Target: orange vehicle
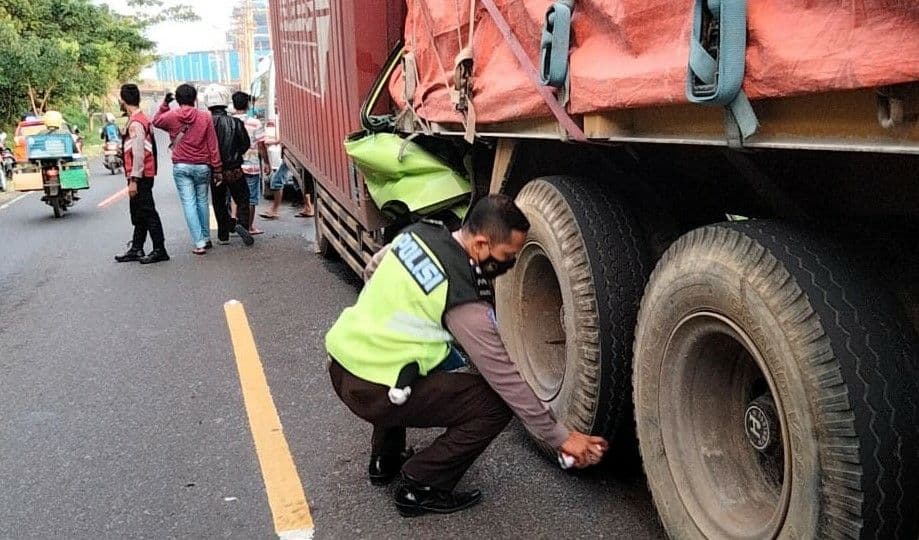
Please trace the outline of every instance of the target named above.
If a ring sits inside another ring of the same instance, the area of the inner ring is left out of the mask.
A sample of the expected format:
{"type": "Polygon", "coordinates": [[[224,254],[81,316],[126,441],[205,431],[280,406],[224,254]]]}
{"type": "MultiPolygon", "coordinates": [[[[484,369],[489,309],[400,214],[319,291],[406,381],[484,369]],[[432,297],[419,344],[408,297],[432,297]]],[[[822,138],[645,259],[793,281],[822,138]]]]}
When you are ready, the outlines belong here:
{"type": "Polygon", "coordinates": [[[13,151],[17,162],[23,162],[27,161],[27,152],[26,137],[38,134],[45,130],[45,126],[43,120],[36,118],[21,121],[15,130],[14,137],[13,151]]]}
{"type": "MultiPolygon", "coordinates": [[[[27,161],[27,149],[26,138],[30,136],[38,134],[46,130],[43,118],[30,117],[24,120],[19,123],[14,134],[14,140],[13,151],[17,162],[23,162],[27,161]]],[[[74,140],[74,145],[78,153],[82,153],[82,139],[79,128],[72,126],[65,121],[62,123],[61,130],[68,132],[74,140]]]]}

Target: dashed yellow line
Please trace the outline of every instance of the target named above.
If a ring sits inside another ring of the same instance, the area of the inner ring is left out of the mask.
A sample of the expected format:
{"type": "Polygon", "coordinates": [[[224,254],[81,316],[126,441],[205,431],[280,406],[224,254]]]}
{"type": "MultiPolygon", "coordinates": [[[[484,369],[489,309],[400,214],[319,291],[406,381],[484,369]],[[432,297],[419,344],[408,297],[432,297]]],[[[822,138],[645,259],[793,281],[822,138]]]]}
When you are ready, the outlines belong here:
{"type": "Polygon", "coordinates": [[[247,414],[261,469],[270,508],[273,516],[275,531],[282,540],[307,540],[312,538],[314,525],[302,484],[288,446],[279,417],[272,398],[243,305],[234,299],[225,303],[224,308],[234,350],[247,414]]]}

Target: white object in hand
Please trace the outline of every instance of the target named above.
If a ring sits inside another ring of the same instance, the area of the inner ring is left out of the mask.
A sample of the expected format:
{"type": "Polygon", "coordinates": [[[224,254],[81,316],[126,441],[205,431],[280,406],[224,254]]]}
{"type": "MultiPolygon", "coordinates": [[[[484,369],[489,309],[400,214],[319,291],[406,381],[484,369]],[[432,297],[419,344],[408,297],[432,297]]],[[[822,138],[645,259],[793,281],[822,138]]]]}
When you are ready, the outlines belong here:
{"type": "Polygon", "coordinates": [[[572,456],[563,452],[558,452],[558,461],[561,468],[566,470],[572,468],[575,464],[575,458],[572,456]]]}
{"type": "Polygon", "coordinates": [[[389,389],[388,395],[389,399],[392,403],[396,405],[400,405],[404,404],[407,400],[411,393],[411,387],[399,388],[393,387],[389,389]]]}

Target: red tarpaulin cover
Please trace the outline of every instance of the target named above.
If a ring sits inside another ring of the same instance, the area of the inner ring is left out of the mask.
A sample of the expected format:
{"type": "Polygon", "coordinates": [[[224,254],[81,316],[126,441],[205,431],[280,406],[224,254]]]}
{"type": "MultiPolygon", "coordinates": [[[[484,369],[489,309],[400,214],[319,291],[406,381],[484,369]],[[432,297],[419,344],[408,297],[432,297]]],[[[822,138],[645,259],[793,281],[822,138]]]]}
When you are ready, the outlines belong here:
{"type": "MultiPolygon", "coordinates": [[[[748,41],[744,89],[751,99],[870,87],[919,80],[919,0],[751,0],[748,4],[748,41]]],[[[685,87],[693,4],[691,0],[577,0],[573,23],[570,61],[571,91],[568,111],[577,114],[614,109],[686,102],[685,87]]],[[[433,122],[459,121],[445,83],[453,74],[454,57],[468,38],[468,0],[407,0],[405,46],[416,53],[419,78],[413,101],[419,115],[433,122]]],[[[485,8],[477,1],[474,40],[474,99],[479,123],[551,116],[485,8]]],[[[550,0],[494,0],[533,63],[538,66],[538,51],[543,23],[550,0]]],[[[404,105],[401,71],[391,81],[390,90],[397,103],[404,105]]]]}

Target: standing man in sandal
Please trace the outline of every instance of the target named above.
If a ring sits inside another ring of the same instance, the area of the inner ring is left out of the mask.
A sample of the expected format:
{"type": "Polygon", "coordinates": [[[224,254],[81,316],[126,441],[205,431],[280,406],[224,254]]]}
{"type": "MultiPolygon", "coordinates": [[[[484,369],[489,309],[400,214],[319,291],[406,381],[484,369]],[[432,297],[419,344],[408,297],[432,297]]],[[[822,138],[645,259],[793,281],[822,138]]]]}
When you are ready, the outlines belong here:
{"type": "Polygon", "coordinates": [[[153,194],[154,179],[157,172],[157,159],[156,144],[150,121],[144,112],[140,110],[140,92],[136,84],[124,84],[120,90],[121,109],[129,116],[126,130],[127,135],[123,140],[124,169],[127,176],[131,222],[134,226],[133,238],[128,251],[115,257],[116,262],[124,262],[139,261],[142,265],[170,260],[164,245],[164,234],[160,218],[156,209],[153,194]],[[143,249],[148,233],[154,249],[146,256],[143,249]]]}
{"type": "Polygon", "coordinates": [[[444,514],[466,509],[480,502],[482,495],[478,490],[457,493],[454,488],[471,465],[516,414],[530,431],[559,451],[572,456],[578,468],[598,463],[609,446],[603,438],[586,435],[560,425],[524,380],[507,354],[496,325],[491,282],[513,266],[517,253],[523,248],[530,222],[508,196],[492,194],[480,200],[470,212],[462,228],[453,233],[441,226],[423,222],[409,227],[370,263],[372,274],[354,306],[346,309],[326,335],[326,347],[331,359],[329,370],[334,390],[351,411],[373,425],[369,473],[372,484],[383,485],[402,472],[401,486],[395,493],[395,507],[405,517],[434,513],[444,514]],[[446,431],[426,448],[413,455],[405,450],[407,428],[444,427],[446,431]],[[443,370],[454,340],[465,350],[481,375],[443,370]],[[404,390],[404,372],[416,373],[406,400],[391,394],[392,389],[404,390]]]}
{"type": "Polygon", "coordinates": [[[251,235],[255,235],[264,233],[254,227],[254,218],[261,193],[262,175],[267,176],[271,174],[271,168],[265,140],[265,130],[259,119],[248,115],[248,111],[252,100],[250,95],[241,91],[236,91],[232,96],[235,112],[233,116],[243,122],[250,138],[251,146],[245,155],[242,167],[249,190],[249,217],[247,226],[251,235]]]}

